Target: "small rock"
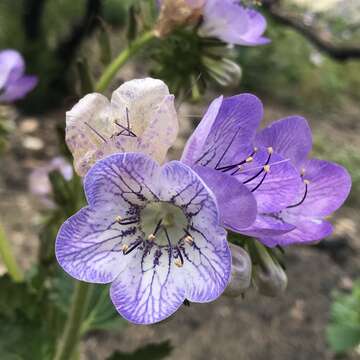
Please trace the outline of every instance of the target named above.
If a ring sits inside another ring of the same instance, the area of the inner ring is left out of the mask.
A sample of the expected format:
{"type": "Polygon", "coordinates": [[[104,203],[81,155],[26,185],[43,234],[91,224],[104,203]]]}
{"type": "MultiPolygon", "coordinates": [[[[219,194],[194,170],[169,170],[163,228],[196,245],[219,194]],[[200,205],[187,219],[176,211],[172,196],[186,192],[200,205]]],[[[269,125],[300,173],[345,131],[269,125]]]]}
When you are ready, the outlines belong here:
{"type": "Polygon", "coordinates": [[[19,126],[19,130],[23,133],[32,133],[36,131],[39,127],[39,123],[37,119],[32,117],[30,118],[26,118],[21,122],[19,126]]]}
{"type": "Polygon", "coordinates": [[[295,303],[290,312],[291,317],[295,320],[302,322],[304,320],[305,316],[305,301],[300,299],[297,299],[295,303]]]}
{"type": "Polygon", "coordinates": [[[27,149],[27,150],[36,151],[42,150],[44,147],[44,142],[39,138],[31,136],[25,136],[22,142],[23,147],[27,149]]]}

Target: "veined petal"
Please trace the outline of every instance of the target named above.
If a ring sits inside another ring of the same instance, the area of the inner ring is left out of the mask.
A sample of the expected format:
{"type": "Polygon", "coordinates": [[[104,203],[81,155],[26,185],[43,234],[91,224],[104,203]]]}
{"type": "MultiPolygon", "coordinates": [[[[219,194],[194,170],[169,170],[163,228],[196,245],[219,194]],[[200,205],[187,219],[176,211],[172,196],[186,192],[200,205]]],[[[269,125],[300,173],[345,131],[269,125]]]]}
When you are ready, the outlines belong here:
{"type": "Polygon", "coordinates": [[[139,234],[136,227],[133,224],[125,226],[119,224],[114,220],[117,213],[111,208],[100,208],[96,210],[90,206],[81,210],[66,221],[60,229],[56,241],[56,256],[59,263],[64,270],[73,277],[79,280],[94,283],[108,283],[114,280],[121,270],[126,266],[128,259],[122,252],[122,245],[125,243],[131,243],[136,241],[139,234]]]}
{"type": "Polygon", "coordinates": [[[312,148],[312,137],[311,130],[305,118],[298,116],[291,116],[274,122],[269,125],[269,126],[262,130],[256,135],[255,144],[259,146],[273,147],[274,151],[285,158],[290,159],[293,164],[298,168],[305,161],[312,148]]]}
{"type": "Polygon", "coordinates": [[[89,204],[96,207],[108,204],[120,209],[123,208],[127,209],[133,206],[143,206],[148,202],[157,199],[157,179],[159,175],[159,166],[149,157],[140,153],[125,153],[121,154],[115,154],[97,162],[90,170],[86,176],[84,182],[85,193],[89,204]]]}
{"type": "Polygon", "coordinates": [[[119,274],[117,278],[113,283],[111,287],[110,294],[112,300],[119,313],[127,320],[137,324],[149,324],[158,322],[166,318],[175,312],[181,305],[185,298],[185,294],[182,274],[181,276],[182,269],[176,267],[173,262],[168,252],[164,250],[160,251],[157,247],[152,247],[146,252],[135,252],[128,264],[119,274]]]}
{"type": "Polygon", "coordinates": [[[269,247],[273,247],[278,245],[282,246],[286,246],[296,244],[310,244],[318,241],[328,236],[332,233],[333,229],[332,225],[327,221],[321,219],[301,217],[294,217],[292,220],[290,217],[286,217],[287,220],[292,222],[296,227],[295,229],[287,233],[280,235],[273,236],[269,235],[261,237],[259,240],[264,244],[269,247]]]}
{"type": "MultiPolygon", "coordinates": [[[[228,152],[232,150],[235,144],[240,144],[245,145],[251,143],[255,135],[256,129],[261,120],[263,113],[263,109],[261,101],[255,96],[250,94],[242,94],[224,99],[209,132],[205,142],[202,143],[202,150],[194,164],[212,167],[214,168],[219,165],[228,152]]],[[[197,130],[194,131],[196,135],[197,130]]],[[[199,135],[203,135],[201,132],[199,135]]]]}
{"type": "Polygon", "coordinates": [[[293,206],[284,211],[285,214],[289,213],[294,216],[301,215],[307,217],[323,217],[329,215],[340,207],[346,199],[351,189],[351,178],[345,168],[337,164],[322,160],[316,159],[312,159],[303,164],[304,172],[303,178],[308,181],[306,193],[305,192],[305,184],[303,184],[293,205],[302,202],[297,206],[293,206]]]}
{"type": "Polygon", "coordinates": [[[216,197],[219,208],[222,223],[228,228],[234,231],[240,229],[249,227],[255,220],[257,213],[257,204],[254,196],[247,188],[247,187],[230,175],[217,171],[213,169],[201,166],[195,166],[194,169],[214,193],[216,197]]]}
{"type": "Polygon", "coordinates": [[[238,171],[235,175],[238,180],[246,185],[249,190],[253,193],[256,199],[259,213],[264,213],[277,212],[294,203],[301,188],[302,182],[298,172],[294,166],[286,159],[274,153],[270,155],[267,149],[258,149],[253,161],[248,164],[243,171],[238,171]]]}

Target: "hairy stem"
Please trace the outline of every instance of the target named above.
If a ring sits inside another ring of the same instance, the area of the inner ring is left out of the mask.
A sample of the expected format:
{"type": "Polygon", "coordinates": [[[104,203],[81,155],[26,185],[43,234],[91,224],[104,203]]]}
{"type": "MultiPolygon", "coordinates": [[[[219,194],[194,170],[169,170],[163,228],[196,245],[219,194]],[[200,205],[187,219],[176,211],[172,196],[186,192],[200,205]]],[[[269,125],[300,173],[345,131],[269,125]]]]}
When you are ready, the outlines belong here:
{"type": "Polygon", "coordinates": [[[109,64],[100,78],[96,86],[96,91],[101,92],[105,91],[114,77],[122,66],[134,55],[146,44],[150,42],[155,36],[154,31],[150,31],[143,34],[143,35],[136,39],[125,49],[109,64]]]}
{"type": "Polygon", "coordinates": [[[90,290],[91,288],[90,284],[82,282],[76,282],[75,288],[71,305],[70,312],[69,316],[66,322],[64,331],[63,336],[58,345],[57,352],[56,350],[55,360],[68,360],[73,358],[76,353],[80,339],[81,333],[82,323],[84,319],[86,312],[88,304],[90,290]]]}
{"type": "Polygon", "coordinates": [[[24,277],[23,273],[18,265],[16,260],[14,256],[10,245],[6,237],[6,236],[5,232],[0,222],[0,256],[3,260],[8,272],[11,277],[15,282],[19,282],[23,281],[24,277]]]}

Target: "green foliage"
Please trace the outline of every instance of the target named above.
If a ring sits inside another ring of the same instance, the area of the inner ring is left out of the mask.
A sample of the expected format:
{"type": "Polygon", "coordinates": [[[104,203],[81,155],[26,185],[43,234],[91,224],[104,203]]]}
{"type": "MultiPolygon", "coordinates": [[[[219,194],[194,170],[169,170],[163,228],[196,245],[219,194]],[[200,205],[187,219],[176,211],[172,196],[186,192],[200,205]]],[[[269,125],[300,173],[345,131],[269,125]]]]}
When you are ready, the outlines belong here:
{"type": "Polygon", "coordinates": [[[352,349],[360,345],[360,282],[357,282],[350,294],[337,294],[331,308],[331,318],[330,323],[327,329],[327,338],[332,350],[339,353],[352,349]]]}
{"type": "Polygon", "coordinates": [[[117,352],[110,356],[107,360],[161,360],[166,358],[170,355],[172,351],[172,347],[169,341],[165,341],[158,344],[152,344],[146,345],[138,349],[131,353],[117,352]]]}
{"type": "Polygon", "coordinates": [[[324,110],[329,111],[329,107],[337,107],[350,98],[356,101],[360,99],[359,92],[355,91],[360,85],[360,61],[337,62],[332,60],[312,46],[306,39],[293,30],[270,21],[266,34],[272,41],[269,45],[252,48],[239,47],[237,59],[244,71],[241,84],[241,90],[260,92],[290,105],[319,111],[324,110]]]}

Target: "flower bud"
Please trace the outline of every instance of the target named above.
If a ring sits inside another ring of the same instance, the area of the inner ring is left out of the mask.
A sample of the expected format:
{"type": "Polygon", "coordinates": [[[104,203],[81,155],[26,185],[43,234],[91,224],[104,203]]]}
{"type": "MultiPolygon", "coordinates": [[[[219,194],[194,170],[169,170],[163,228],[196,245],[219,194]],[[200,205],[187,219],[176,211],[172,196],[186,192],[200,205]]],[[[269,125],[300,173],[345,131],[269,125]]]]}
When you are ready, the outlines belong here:
{"type": "Polygon", "coordinates": [[[164,37],[171,33],[175,28],[179,26],[191,24],[195,24],[200,18],[202,14],[202,8],[205,2],[204,0],[164,0],[161,2],[160,13],[156,27],[155,31],[159,37],[164,37]]]}
{"type": "Polygon", "coordinates": [[[229,243],[232,256],[232,263],[231,278],[229,284],[225,290],[224,295],[231,297],[237,297],[241,295],[250,287],[251,279],[251,274],[252,266],[250,257],[246,251],[242,247],[229,243]]]}
{"type": "Polygon", "coordinates": [[[256,287],[260,294],[271,297],[275,297],[282,294],[286,290],[287,284],[287,276],[285,272],[277,260],[269,254],[268,250],[264,246],[257,242],[255,246],[257,251],[256,256],[258,263],[254,272],[253,280],[256,287]]]}

